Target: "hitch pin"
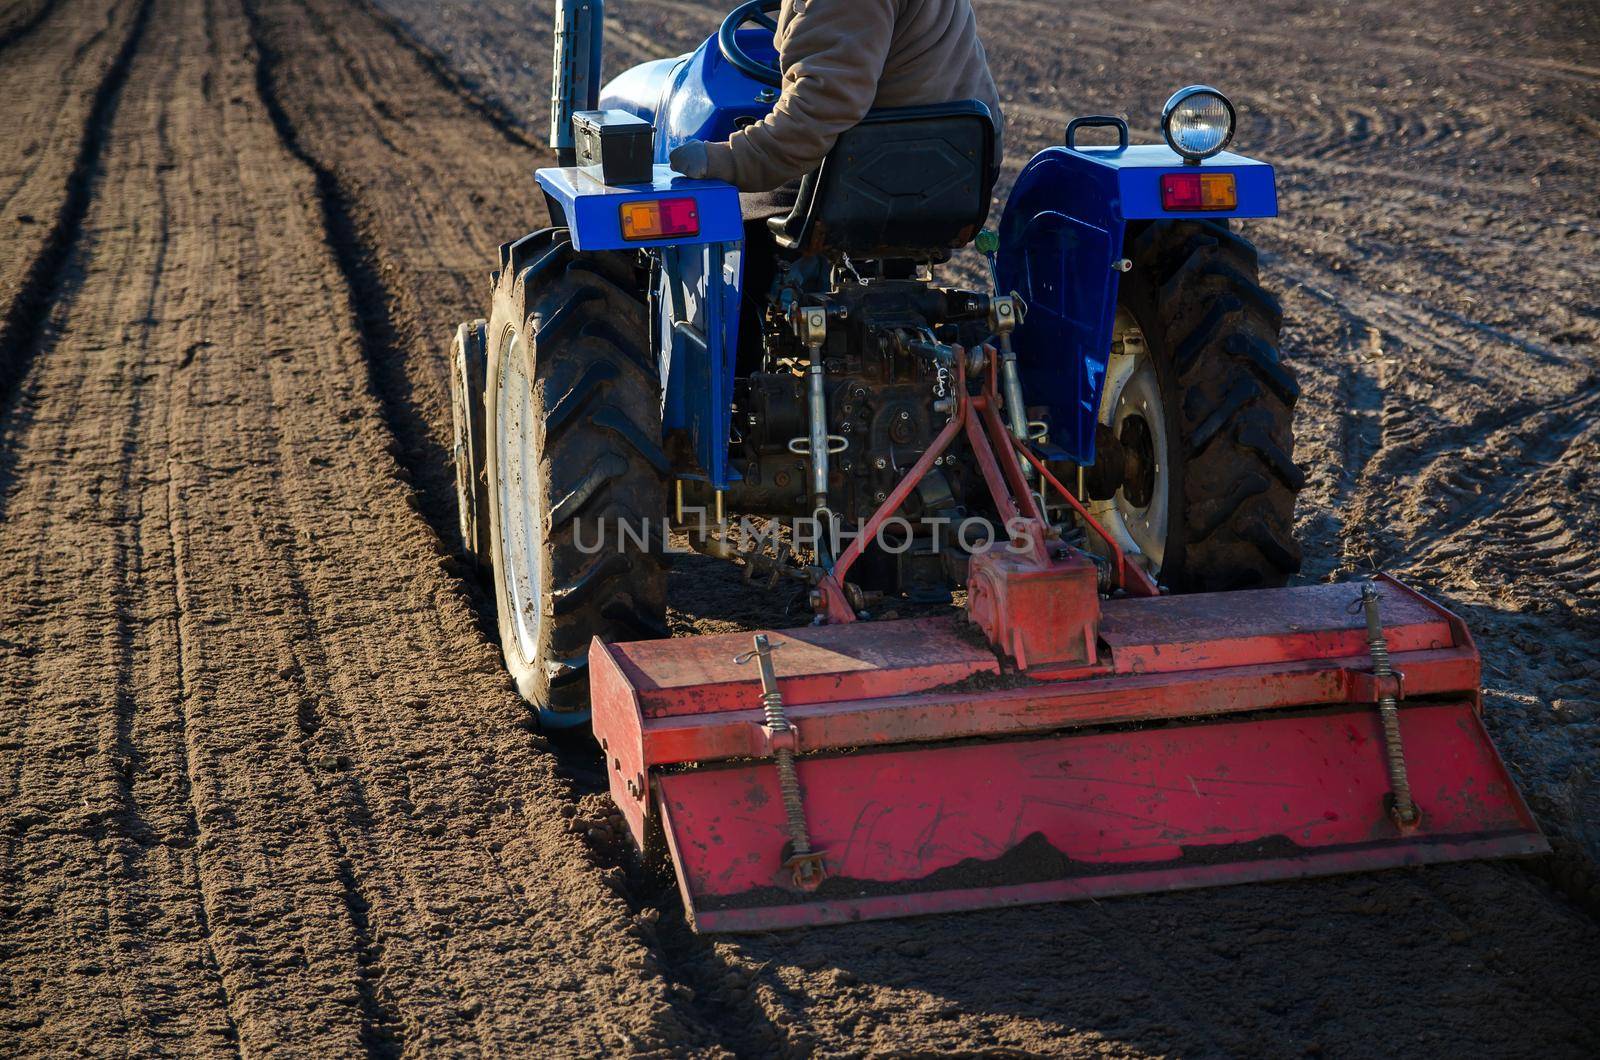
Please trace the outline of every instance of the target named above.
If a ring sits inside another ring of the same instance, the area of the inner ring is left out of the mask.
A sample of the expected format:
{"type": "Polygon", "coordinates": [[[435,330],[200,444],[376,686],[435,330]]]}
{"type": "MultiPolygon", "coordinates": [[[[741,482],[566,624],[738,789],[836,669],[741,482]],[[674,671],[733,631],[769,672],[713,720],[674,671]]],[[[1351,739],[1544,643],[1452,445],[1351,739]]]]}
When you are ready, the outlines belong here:
{"type": "Polygon", "coordinates": [[[797,744],[797,733],[787,720],[770,653],[783,645],[770,643],[766,633],[754,634],[754,650],[736,655],[733,662],[743,665],[755,659],[759,665],[766,735],[775,760],[792,852],[784,865],[791,870],[794,883],[803,889],[814,890],[826,877],[823,852],[812,850],[806,825],[794,757],[797,744]]]}

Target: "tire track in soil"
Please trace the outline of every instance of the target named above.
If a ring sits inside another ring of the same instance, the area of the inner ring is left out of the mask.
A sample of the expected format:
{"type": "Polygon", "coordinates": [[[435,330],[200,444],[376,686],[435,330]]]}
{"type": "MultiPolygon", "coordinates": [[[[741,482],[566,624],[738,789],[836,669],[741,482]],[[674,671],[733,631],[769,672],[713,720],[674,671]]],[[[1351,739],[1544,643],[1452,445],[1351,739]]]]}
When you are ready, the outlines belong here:
{"type": "Polygon", "coordinates": [[[41,922],[23,927],[12,957],[17,972],[55,971],[52,989],[37,990],[28,1029],[44,1029],[41,1040],[150,1051],[158,1040],[183,1038],[190,1050],[231,1050],[238,1038],[225,971],[219,970],[212,903],[221,902],[200,854],[216,834],[198,823],[213,815],[195,795],[207,782],[191,764],[200,744],[192,723],[189,637],[168,468],[172,407],[162,392],[164,314],[184,315],[182,249],[195,232],[184,187],[169,174],[196,175],[173,150],[168,126],[183,123],[187,111],[159,79],[187,82],[195,60],[185,54],[171,4],[163,4],[150,46],[135,53],[93,182],[56,335],[36,374],[33,418],[12,439],[24,465],[5,552],[30,566],[32,585],[56,598],[21,603],[30,635],[20,655],[34,662],[31,677],[8,682],[24,719],[41,714],[13,746],[29,824],[14,860],[22,917],[41,922]],[[103,884],[103,933],[111,944],[100,960],[50,962],[76,918],[61,911],[86,902],[49,870],[84,860],[71,850],[85,835],[117,862],[103,884]],[[82,781],[53,768],[73,746],[50,716],[81,681],[90,695],[74,711],[100,739],[82,781]],[[104,980],[118,992],[116,1019],[98,1023],[93,1000],[60,1009],[61,1002],[104,980]],[[94,600],[95,569],[112,582],[103,620],[94,600]],[[73,572],[47,545],[66,546],[87,569],[73,572]],[[67,808],[78,794],[85,796],[85,825],[75,828],[67,808]],[[62,455],[103,449],[107,457],[86,461],[62,455]],[[126,234],[108,244],[107,230],[126,234]],[[111,626],[96,636],[97,620],[111,626]]]}
{"type": "MultiPolygon", "coordinates": [[[[646,924],[653,924],[663,897],[670,903],[675,900],[670,879],[662,895],[663,882],[649,872],[641,873],[621,851],[617,814],[600,806],[605,782],[603,772],[592,767],[592,749],[581,740],[574,745],[554,744],[562,774],[589,796],[571,822],[577,834],[590,836],[597,863],[612,873],[623,874],[630,878],[631,905],[646,924]]],[[[429,263],[387,258],[377,270],[372,267],[379,251],[349,220],[357,213],[367,219],[383,216],[383,208],[353,202],[331,170],[319,162],[307,160],[316,171],[342,264],[356,272],[351,283],[360,303],[393,306],[400,300],[375,277],[380,270],[386,276],[416,268],[427,272],[429,263]]],[[[669,931],[660,936],[663,960],[670,974],[683,978],[678,996],[689,1000],[708,987],[705,978],[683,964],[684,941],[669,931]]],[[[403,354],[415,387],[419,376],[426,377],[427,361],[436,355],[431,349],[395,348],[392,329],[380,338],[367,333],[368,348],[381,347],[380,358],[403,354]]],[[[430,520],[447,540],[453,540],[455,531],[453,491],[446,510],[430,520]]],[[[468,590],[480,604],[485,631],[493,630],[492,600],[485,601],[479,585],[466,574],[468,590]]],[[[386,150],[401,151],[417,133],[399,134],[380,131],[376,133],[386,150]]],[[[458,96],[466,107],[478,111],[476,102],[460,84],[441,78],[441,87],[458,96]]],[[[388,416],[391,429],[402,439],[413,435],[414,429],[406,420],[388,416]]],[[[739,1014],[738,1024],[760,1024],[765,1020],[758,1007],[739,1014]]],[[[315,29],[326,35],[332,23],[305,5],[315,29]]],[[[464,192],[476,203],[482,195],[465,181],[451,189],[464,192]]],[[[285,136],[302,156],[305,150],[291,127],[285,136]]],[[[687,1009],[697,1021],[706,1014],[700,1006],[690,1003],[687,1009]]],[[[381,311],[370,307],[361,315],[364,321],[378,317],[381,311]]],[[[375,103],[369,110],[389,116],[389,107],[375,103]]],[[[284,82],[291,92],[303,82],[297,77],[284,82]]],[[[544,164],[544,152],[539,150],[531,156],[534,164],[544,164]]],[[[762,1040],[777,1041],[777,1032],[769,1030],[762,1040]]],[[[365,184],[372,176],[363,173],[354,183],[365,184]]],[[[349,152],[346,160],[365,160],[356,152],[349,152]]],[[[542,216],[542,200],[529,205],[542,216]]],[[[426,55],[417,54],[419,60],[430,66],[426,55]]],[[[373,241],[392,233],[379,231],[373,241]]],[[[411,183],[404,174],[400,183],[411,183]]],[[[348,63],[348,51],[340,57],[348,63]]],[[[493,124],[493,116],[481,115],[493,124]]]]}
{"type": "MultiPolygon", "coordinates": [[[[256,3],[246,1],[262,55],[262,92],[286,145],[315,173],[330,239],[351,287],[363,327],[363,345],[378,391],[426,387],[434,351],[398,341],[390,310],[405,304],[379,276],[420,270],[424,275],[443,268],[437,263],[385,256],[382,238],[394,234],[377,226],[388,204],[375,205],[353,197],[333,169],[311,154],[273,86],[282,56],[262,37],[262,15],[256,3]],[[383,364],[405,367],[410,378],[401,381],[389,375],[383,364]],[[379,329],[369,326],[374,319],[384,322],[379,329]]],[[[638,892],[660,890],[661,880],[641,871],[619,852],[620,820],[590,797],[581,810],[571,805],[562,808],[573,834],[590,837],[590,849],[599,869],[612,878],[629,880],[630,905],[648,934],[657,917],[652,901],[639,899],[638,892]]],[[[581,790],[594,795],[604,790],[604,775],[589,762],[593,750],[580,740],[576,746],[553,743],[551,764],[581,790]]],[[[301,6],[317,40],[327,40],[347,70],[352,53],[339,47],[331,28],[336,24],[309,4],[301,6]]],[[[499,117],[485,111],[467,88],[450,78],[435,77],[437,84],[477,117],[498,128],[499,117]]],[[[425,502],[435,533],[452,542],[456,531],[453,488],[445,506],[425,502]]],[[[412,413],[384,401],[385,421],[399,442],[419,435],[412,413]]],[[[478,605],[483,629],[493,635],[492,599],[485,602],[481,586],[471,574],[456,567],[478,605]]],[[[396,134],[380,130],[373,132],[385,150],[402,154],[417,135],[412,129],[396,134]]],[[[665,969],[675,980],[682,974],[670,934],[658,938],[665,969]]],[[[674,986],[694,1024],[705,1015],[693,1002],[694,980],[674,986]]],[[[439,191],[464,193],[477,205],[488,195],[467,180],[439,191]]],[[[306,82],[297,75],[282,82],[292,102],[307,103],[293,98],[306,82]]],[[[404,52],[432,71],[436,62],[412,44],[404,52]]],[[[390,119],[394,110],[380,100],[362,108],[390,119]]],[[[371,188],[376,181],[373,173],[359,173],[350,183],[371,188]]],[[[349,151],[338,162],[370,164],[359,151],[349,151]]],[[[542,198],[527,197],[525,206],[543,219],[542,198]]],[[[531,146],[521,136],[505,136],[513,150],[531,146]]],[[[383,26],[383,18],[363,3],[355,7],[383,26]]],[[[542,165],[545,152],[534,148],[530,160],[542,165]]],[[[368,92],[367,75],[350,75],[368,92]]],[[[388,33],[398,44],[404,39],[392,25],[388,33]]],[[[410,175],[402,172],[399,184],[411,184],[410,175]]],[[[408,320],[408,334],[421,330],[408,320]]]]}
{"type": "MultiPolygon", "coordinates": [[[[322,194],[325,216],[336,252],[351,284],[357,306],[369,305],[378,300],[388,303],[390,297],[372,268],[374,256],[352,222],[350,201],[331,172],[311,159],[270,88],[271,58],[262,68],[267,77],[262,82],[280,132],[294,151],[317,175],[319,190],[322,194]]],[[[393,333],[374,335],[371,328],[364,328],[364,345],[376,378],[381,376],[381,369],[371,363],[370,357],[374,349],[392,352],[393,333]]],[[[393,416],[394,405],[385,403],[389,428],[404,439],[415,427],[393,416]]],[[[317,29],[331,40],[328,24],[318,19],[317,29]]],[[[370,310],[360,314],[364,323],[382,315],[370,310]]],[[[446,519],[447,530],[453,530],[453,520],[446,519]]],[[[381,114],[387,109],[380,103],[376,108],[381,114]]],[[[259,36],[259,18],[255,29],[259,36]]]]}
{"type": "Polygon", "coordinates": [[[152,43],[138,53],[96,182],[51,339],[29,369],[28,414],[6,419],[19,484],[0,538],[6,581],[34,591],[4,600],[5,761],[16,780],[6,800],[7,1027],[23,1044],[77,1041],[150,1052],[152,1036],[187,1035],[190,1050],[275,1045],[340,1053],[410,1049],[591,1052],[686,1041],[625,909],[563,826],[561,784],[531,743],[428,533],[406,500],[361,355],[350,302],[314,206],[315,178],[287,153],[259,100],[250,100],[257,70],[238,5],[156,0],[152,43]],[[156,855],[136,855],[137,876],[98,873],[90,842],[136,851],[153,838],[156,855]],[[100,733],[100,752],[84,754],[80,732],[100,733]],[[214,964],[226,994],[196,972],[214,964]]]}
{"type": "MultiPolygon", "coordinates": [[[[349,282],[363,327],[363,345],[378,391],[392,391],[413,385],[415,381],[401,379],[382,365],[416,367],[421,358],[398,343],[390,311],[400,301],[378,275],[397,271],[394,260],[383,261],[355,219],[362,211],[362,204],[352,199],[335,173],[309,152],[273,88],[275,70],[281,58],[261,37],[261,17],[254,4],[246,3],[264,61],[261,67],[261,90],[285,143],[315,174],[332,245],[349,282]],[[373,320],[383,321],[379,328],[370,327],[373,320]]],[[[358,7],[429,71],[440,86],[503,135],[514,148],[532,145],[458,81],[447,77],[434,59],[407,41],[393,25],[366,4],[358,7]]],[[[399,410],[394,402],[384,402],[386,424],[400,442],[420,435],[412,410],[399,410]]],[[[452,540],[455,533],[453,485],[445,505],[424,502],[437,534],[452,540]]],[[[592,822],[572,813],[570,805],[561,808],[569,830],[578,835],[594,835],[611,824],[604,816],[592,822]]],[[[332,24],[310,5],[303,5],[318,38],[332,42],[347,65],[352,54],[338,47],[332,24]]],[[[594,780],[581,765],[569,770],[575,760],[558,746],[550,748],[556,754],[550,761],[566,776],[592,785],[594,780]]],[[[603,874],[615,880],[626,870],[603,842],[590,848],[603,874]]],[[[386,149],[400,151],[404,139],[376,133],[386,149]]],[[[467,582],[468,593],[476,597],[480,586],[458,566],[452,565],[467,582]]],[[[654,921],[654,914],[646,909],[637,922],[647,930],[654,921]]],[[[389,118],[392,110],[381,101],[373,103],[373,111],[389,118]]],[[[407,463],[407,471],[418,471],[425,465],[407,463]]],[[[586,758],[589,748],[582,748],[576,756],[586,758]]],[[[492,630],[491,614],[483,621],[492,630]]],[[[690,995],[679,987],[678,997],[690,995]]]]}
{"type": "MultiPolygon", "coordinates": [[[[0,403],[4,409],[36,348],[89,202],[90,185],[117,99],[148,16],[149,3],[120,4],[104,0],[61,0],[59,8],[42,8],[40,18],[54,10],[59,15],[24,55],[10,56],[0,66],[0,97],[10,101],[0,117],[0,138],[18,149],[0,160],[0,238],[11,250],[0,262],[0,403]],[[58,51],[70,49],[74,60],[60,77],[58,51]],[[39,84],[59,86],[59,92],[29,91],[39,84]],[[74,148],[62,151],[64,137],[76,138],[74,148]]],[[[5,470],[0,462],[0,516],[4,511],[5,470]]]]}
{"type": "Polygon", "coordinates": [[[383,417],[397,443],[394,454],[404,469],[406,478],[421,491],[421,508],[434,531],[442,540],[455,527],[453,481],[447,494],[437,469],[448,455],[430,435],[428,424],[411,398],[412,386],[405,371],[392,309],[395,301],[378,276],[378,265],[370,248],[359,236],[348,198],[334,174],[307,152],[279,100],[273,77],[282,57],[262,39],[259,14],[253,0],[243,0],[252,42],[260,59],[256,68],[256,89],[279,136],[290,153],[314,175],[319,206],[334,256],[350,289],[365,360],[374,392],[383,406],[383,417]]]}
{"type": "Polygon", "coordinates": [[[0,53],[26,36],[49,16],[58,0],[14,0],[0,11],[0,53]]]}
{"type": "MultiPolygon", "coordinates": [[[[379,266],[371,249],[359,234],[348,196],[333,172],[307,152],[277,96],[273,77],[282,57],[261,39],[259,15],[253,0],[245,0],[254,44],[262,58],[257,69],[257,88],[276,129],[291,153],[314,174],[322,214],[339,267],[352,291],[352,301],[357,311],[364,356],[372,377],[374,392],[383,404],[384,419],[397,440],[396,454],[410,482],[420,491],[420,509],[443,541],[454,529],[454,482],[438,470],[448,464],[448,449],[430,433],[429,425],[413,395],[416,387],[406,371],[394,313],[396,300],[378,275],[379,266]]],[[[317,27],[326,36],[326,25],[317,27]]]]}
{"type": "MultiPolygon", "coordinates": [[[[27,931],[10,931],[42,911],[36,894],[28,900],[28,835],[65,827],[79,857],[91,846],[105,867],[97,874],[88,863],[68,874],[88,878],[99,893],[66,914],[107,944],[96,947],[89,938],[62,955],[91,988],[104,976],[115,996],[115,1014],[98,1010],[107,994],[93,989],[88,999],[68,989],[85,1011],[84,1021],[109,1033],[117,1029],[149,1049],[153,1025],[189,1016],[192,1034],[230,1040],[234,1030],[225,1010],[218,1023],[188,1010],[192,1001],[204,1006],[208,992],[226,1002],[200,905],[195,903],[199,937],[180,941],[199,950],[181,990],[152,970],[132,989],[126,975],[116,975],[117,950],[138,944],[133,926],[161,921],[174,897],[148,893],[143,866],[147,860],[180,860],[195,836],[193,816],[163,814],[138,779],[149,760],[132,736],[142,725],[131,707],[139,680],[138,627],[151,616],[137,614],[127,578],[110,585],[111,671],[100,687],[110,704],[102,715],[85,714],[81,698],[69,710],[70,725],[30,725],[27,710],[9,710],[0,756],[5,765],[0,917],[8,922],[6,959],[27,946],[27,931]],[[80,792],[82,815],[63,824],[40,797],[50,786],[25,783],[27,766],[20,752],[39,728],[51,749],[83,754],[89,768],[80,792]],[[94,731],[98,747],[91,752],[72,722],[94,731]],[[131,1007],[142,1007],[150,1018],[141,1028],[131,1007]]],[[[153,4],[146,0],[137,4],[68,6],[32,52],[6,64],[0,83],[13,127],[37,136],[46,111],[28,105],[44,103],[65,135],[78,130],[78,149],[56,159],[35,140],[20,155],[44,155],[40,162],[5,174],[6,204],[57,201],[54,220],[42,242],[18,237],[0,270],[0,294],[9,295],[0,336],[0,440],[0,528],[10,499],[16,439],[32,422],[11,400],[11,385],[24,376],[45,336],[51,300],[69,294],[87,255],[80,243],[83,222],[93,199],[93,186],[153,4]],[[53,46],[71,45],[72,58],[58,96],[21,93],[53,46]]],[[[43,979],[7,976],[7,1016],[0,1026],[18,1042],[57,1014],[23,1013],[11,1005],[43,979]]],[[[10,639],[19,628],[6,621],[0,647],[7,678],[39,673],[37,644],[10,639]]],[[[0,48],[37,26],[54,9],[44,3],[25,24],[11,29],[0,48]]],[[[115,548],[138,561],[139,543],[122,536],[115,548]]],[[[43,585],[38,562],[27,567],[33,577],[7,585],[43,585]]],[[[114,520],[127,519],[126,497],[120,497],[114,520]]],[[[53,874],[62,863],[46,858],[42,870],[53,874]]],[[[124,465],[119,485],[127,486],[131,465],[124,465]]],[[[169,745],[157,760],[179,758],[169,745]]],[[[16,219],[31,227],[37,220],[20,214],[16,219]]],[[[24,677],[14,691],[34,685],[24,677]]]]}
{"type": "Polygon", "coordinates": [[[397,45],[411,53],[440,87],[453,94],[490,124],[513,145],[541,152],[545,148],[527,133],[520,122],[499,100],[481,93],[449,66],[445,60],[408,34],[402,24],[368,0],[354,0],[363,12],[397,45]]]}
{"type": "MultiPolygon", "coordinates": [[[[527,168],[519,171],[500,163],[490,145],[503,136],[515,157],[538,157],[506,117],[448,78],[422,49],[406,49],[411,78],[438,86],[428,97],[471,110],[495,131],[486,144],[473,144],[452,160],[417,151],[415,124],[438,121],[418,99],[374,94],[367,81],[386,76],[387,50],[371,48],[366,40],[346,48],[337,27],[317,4],[300,7],[308,38],[335,52],[348,95],[307,100],[288,79],[285,98],[308,108],[295,118],[285,114],[272,85],[281,62],[300,70],[301,56],[275,48],[268,40],[263,84],[281,130],[297,156],[316,173],[319,194],[341,267],[355,292],[369,364],[398,446],[396,455],[419,494],[418,505],[441,540],[452,541],[456,532],[453,472],[450,466],[447,357],[408,355],[420,349],[447,349],[447,335],[417,304],[416,292],[451,282],[459,291],[482,290],[499,238],[487,236],[480,217],[486,208],[514,218],[518,232],[544,223],[543,204],[527,168]],[[415,198],[416,188],[430,188],[430,200],[459,180],[460,171],[486,167],[495,179],[478,181],[471,202],[446,210],[415,198]],[[366,234],[382,223],[427,258],[445,257],[419,264],[404,253],[379,260],[366,234]],[[406,203],[363,194],[369,184],[398,183],[386,168],[398,169],[412,184],[406,203]],[[348,129],[361,130],[353,142],[328,151],[330,141],[344,138],[348,129]],[[451,228],[461,229],[465,239],[440,236],[451,228]],[[361,153],[375,139],[371,156],[361,153]]],[[[376,12],[357,4],[345,15],[365,19],[378,36],[397,43],[400,36],[376,12]]],[[[265,6],[251,2],[258,25],[265,6]]]]}

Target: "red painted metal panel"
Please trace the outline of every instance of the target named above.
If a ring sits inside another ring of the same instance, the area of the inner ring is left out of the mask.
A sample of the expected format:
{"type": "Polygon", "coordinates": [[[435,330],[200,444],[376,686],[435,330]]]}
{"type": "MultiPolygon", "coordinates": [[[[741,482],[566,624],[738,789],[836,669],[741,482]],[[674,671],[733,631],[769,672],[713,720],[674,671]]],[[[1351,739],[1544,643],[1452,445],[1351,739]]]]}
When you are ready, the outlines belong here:
{"type": "Polygon", "coordinates": [[[642,844],[647,831],[651,805],[642,729],[642,717],[637,694],[624,674],[612,649],[596,638],[591,644],[589,669],[591,702],[591,726],[602,753],[611,796],[626,820],[636,841],[642,844]]]}
{"type": "Polygon", "coordinates": [[[1042,568],[1027,558],[1001,548],[971,557],[967,575],[967,616],[1016,667],[1028,672],[1042,665],[1063,665],[1080,668],[1096,664],[1099,616],[1098,573],[1092,561],[1080,553],[1068,551],[1042,568]]]}
{"type": "Polygon", "coordinates": [[[779,681],[801,751],[814,752],[799,763],[813,841],[827,849],[834,878],[811,896],[793,892],[781,867],[784,832],[754,674],[731,661],[749,645],[748,634],[592,647],[593,726],[607,759],[612,794],[641,843],[660,811],[688,907],[705,930],[739,930],[1174,888],[1536,851],[1544,845],[1478,721],[1478,658],[1467,630],[1453,615],[1398,583],[1380,578],[1387,637],[1408,699],[1401,713],[1413,783],[1425,814],[1421,831],[1401,836],[1382,809],[1388,788],[1375,709],[1351,706],[1377,697],[1354,587],[1332,586],[1103,602],[1100,661],[1003,673],[983,640],[952,618],[777,631],[779,681]],[[1081,731],[1142,721],[1157,723],[1136,731],[1081,731]]]}
{"type": "Polygon", "coordinates": [[[661,775],[657,781],[664,819],[688,905],[704,928],[717,922],[755,927],[1151,889],[1412,863],[1477,844],[1508,852],[1535,851],[1543,843],[1470,704],[1410,705],[1401,712],[1413,787],[1424,814],[1421,829],[1402,838],[1382,807],[1388,788],[1376,711],[1343,709],[998,742],[974,742],[801,759],[800,776],[813,845],[826,851],[831,878],[813,898],[792,888],[783,869],[784,820],[772,766],[762,763],[661,775]]]}
{"type": "Polygon", "coordinates": [[[702,910],[692,917],[696,931],[725,933],[758,932],[868,920],[1182,890],[1253,882],[1302,878],[1454,861],[1547,854],[1549,845],[1537,834],[1516,833],[1499,838],[1316,852],[1296,857],[1213,865],[1193,865],[1178,871],[1163,870],[1080,877],[1039,883],[852,898],[842,901],[820,900],[788,905],[702,910]]]}
{"type": "MultiPolygon", "coordinates": [[[[1104,673],[1079,681],[995,684],[999,687],[921,693],[896,697],[798,706],[787,712],[799,731],[799,748],[810,751],[989,736],[1018,735],[1133,721],[1160,721],[1271,709],[1371,701],[1357,687],[1371,678],[1359,660],[1330,660],[1176,673],[1122,676],[1104,673]]],[[[645,758],[652,766],[766,756],[760,733],[760,713],[752,707],[742,711],[647,721],[641,735],[645,758]]],[[[1410,695],[1473,697],[1478,661],[1458,648],[1409,654],[1403,657],[1410,695]]]]}
{"type": "MultiPolygon", "coordinates": [[[[783,645],[772,656],[786,704],[799,704],[884,696],[931,688],[983,673],[1000,672],[994,653],[973,638],[959,636],[953,619],[935,618],[766,631],[774,644],[783,645]]],[[[757,703],[761,686],[752,667],[735,665],[734,657],[750,649],[750,632],[600,646],[614,655],[619,668],[637,694],[645,718],[743,709],[757,703]]]]}
{"type": "MultiPolygon", "coordinates": [[[[1127,673],[1187,670],[1306,659],[1368,656],[1364,616],[1349,607],[1359,596],[1359,587],[1349,583],[1143,599],[1135,598],[1106,601],[1102,606],[1100,636],[1109,645],[1116,670],[1127,673]]],[[[1458,645],[1449,613],[1390,581],[1384,581],[1379,595],[1391,654],[1458,645]]]]}

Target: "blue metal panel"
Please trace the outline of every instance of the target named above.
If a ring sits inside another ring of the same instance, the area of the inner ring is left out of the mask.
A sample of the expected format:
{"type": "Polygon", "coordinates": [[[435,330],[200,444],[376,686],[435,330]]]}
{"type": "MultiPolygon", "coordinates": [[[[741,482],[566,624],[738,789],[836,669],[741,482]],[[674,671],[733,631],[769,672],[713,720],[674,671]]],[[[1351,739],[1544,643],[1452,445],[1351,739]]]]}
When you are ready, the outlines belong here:
{"type": "Polygon", "coordinates": [[[732,185],[716,180],[694,180],[678,175],[665,166],[657,165],[650,185],[609,186],[581,168],[549,168],[536,171],[537,182],[558,201],[568,221],[574,248],[580,251],[635,249],[741,241],[743,232],[738,193],[732,185]],[[699,235],[655,240],[631,241],[622,238],[620,207],[629,202],[666,196],[693,197],[698,205],[700,228],[699,235]]]}
{"type": "MultiPolygon", "coordinates": [[[[725,141],[740,125],[768,115],[777,94],[728,64],[713,38],[687,57],[645,63],[622,74],[604,89],[601,103],[637,114],[655,124],[656,187],[635,196],[643,199],[664,190],[693,192],[701,204],[701,235],[697,238],[622,245],[616,201],[595,205],[591,200],[574,213],[569,201],[591,198],[558,189],[541,174],[540,179],[574,219],[574,244],[580,249],[611,249],[621,246],[659,247],[662,290],[656,293],[658,355],[661,360],[664,428],[687,432],[700,470],[715,489],[725,489],[740,477],[728,460],[742,277],[742,224],[736,192],[727,184],[676,177],[663,189],[664,165],[673,149],[688,140],[725,141]]],[[[770,32],[742,29],[739,42],[754,57],[775,57],[770,32]]]]}
{"type": "Polygon", "coordinates": [[[1027,403],[1049,407],[1053,442],[1082,464],[1093,463],[1095,426],[1115,316],[1119,275],[1112,266],[1122,257],[1126,221],[1186,217],[1214,218],[1276,216],[1277,209],[1273,172],[1268,164],[1226,152],[1193,167],[1163,144],[1125,148],[1045,149],[1020,173],[1002,216],[996,271],[1001,290],[1021,293],[1028,310],[1014,337],[1027,403]],[[1233,211],[1167,212],[1160,207],[1159,182],[1162,172],[1234,172],[1240,205],[1233,211]]]}
{"type": "Polygon", "coordinates": [[[600,109],[620,109],[654,124],[659,106],[678,66],[686,62],[689,56],[654,60],[632,67],[605,85],[601,92],[598,105],[600,109]]]}
{"type": "Polygon", "coordinates": [[[741,477],[728,462],[743,260],[742,245],[735,242],[661,249],[663,293],[656,300],[661,317],[655,330],[662,344],[663,426],[667,431],[685,430],[701,471],[715,489],[726,489],[741,477]]]}
{"type": "MultiPolygon", "coordinates": [[[[777,97],[776,91],[747,76],[724,60],[714,36],[671,72],[656,112],[656,160],[665,162],[672,149],[691,139],[713,142],[726,141],[739,125],[768,115],[777,97]]],[[[746,29],[739,32],[740,45],[754,58],[776,58],[770,32],[746,29]]]]}
{"type": "Polygon", "coordinates": [[[1121,257],[1124,225],[1115,208],[1119,195],[1116,170],[1107,167],[1077,165],[1069,157],[1075,153],[1050,149],[1037,156],[1020,175],[1002,217],[996,267],[1001,291],[1018,291],[1026,305],[1026,316],[1013,337],[1027,404],[1048,406],[1052,441],[1081,463],[1092,463],[1097,403],[1106,368],[1116,299],[1116,274],[1111,265],[1121,257]]]}
{"type": "Polygon", "coordinates": [[[1277,216],[1277,206],[1273,168],[1269,164],[1228,152],[1223,152],[1196,165],[1189,165],[1166,145],[1134,145],[1123,151],[1090,148],[1072,151],[1062,148],[1051,149],[1070,155],[1076,155],[1117,172],[1121,219],[1128,220],[1178,217],[1243,218],[1277,216]],[[1239,205],[1231,211],[1168,211],[1162,208],[1159,185],[1161,175],[1170,172],[1230,172],[1235,174],[1239,205]]]}

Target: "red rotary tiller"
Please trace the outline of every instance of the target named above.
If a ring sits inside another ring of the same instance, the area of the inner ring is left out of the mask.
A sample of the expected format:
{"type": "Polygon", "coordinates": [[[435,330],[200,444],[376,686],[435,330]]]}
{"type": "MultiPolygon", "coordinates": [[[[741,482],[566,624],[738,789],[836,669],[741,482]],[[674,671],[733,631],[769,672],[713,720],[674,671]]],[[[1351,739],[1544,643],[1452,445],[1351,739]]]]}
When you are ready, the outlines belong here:
{"type": "Polygon", "coordinates": [[[993,349],[975,358],[983,386],[969,395],[966,352],[956,349],[952,419],[818,586],[825,626],[742,635],[592,645],[590,660],[594,730],[607,760],[611,792],[641,846],[660,827],[677,870],[685,906],[697,930],[740,931],[1332,873],[1548,849],[1482,726],[1478,654],[1462,621],[1394,580],[1165,597],[1080,508],[1079,516],[1110,546],[1104,563],[1061,541],[1041,515],[1021,461],[1070,504],[1078,502],[1001,422],[993,349]],[[965,617],[859,623],[843,578],[941,454],[964,433],[1011,540],[971,559],[965,617]]]}

